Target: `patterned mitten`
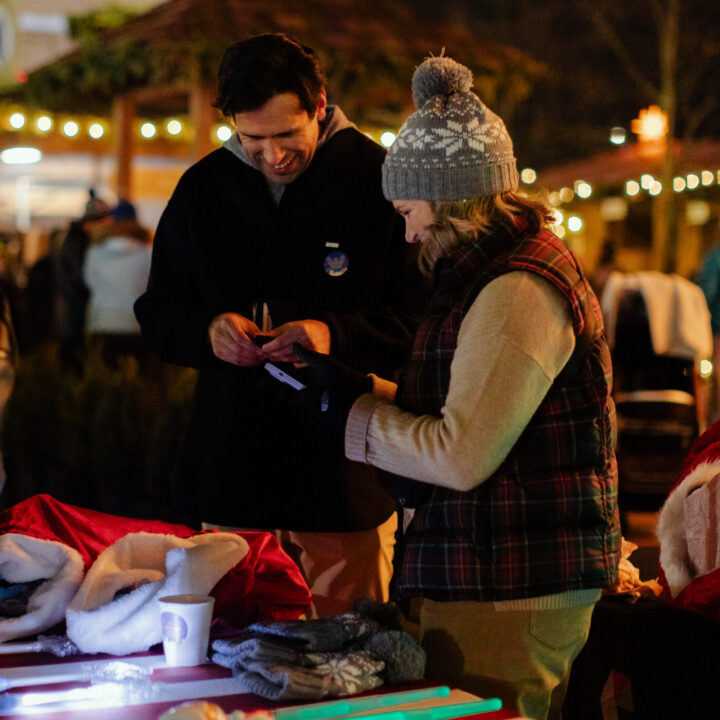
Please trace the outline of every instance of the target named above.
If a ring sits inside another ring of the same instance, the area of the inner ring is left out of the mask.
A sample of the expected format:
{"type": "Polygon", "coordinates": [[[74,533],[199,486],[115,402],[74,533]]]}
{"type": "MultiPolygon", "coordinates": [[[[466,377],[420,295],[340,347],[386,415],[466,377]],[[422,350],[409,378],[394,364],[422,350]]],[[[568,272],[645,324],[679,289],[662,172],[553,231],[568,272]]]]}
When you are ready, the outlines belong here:
{"type": "Polygon", "coordinates": [[[238,672],[234,675],[243,690],[271,700],[318,700],[328,695],[330,684],[330,676],[314,669],[295,666],[254,662],[245,664],[245,669],[238,672]]]}
{"type": "Polygon", "coordinates": [[[306,666],[276,664],[251,661],[244,663],[236,675],[242,689],[272,700],[318,700],[324,697],[335,697],[349,695],[373,689],[381,685],[383,681],[377,674],[383,670],[385,664],[373,657],[371,653],[360,651],[346,654],[338,653],[323,653],[309,654],[303,658],[300,653],[299,658],[306,666]]]}
{"type": "Polygon", "coordinates": [[[211,659],[216,664],[232,669],[241,669],[251,662],[259,662],[267,664],[277,664],[288,665],[301,664],[298,658],[298,653],[282,641],[277,641],[272,638],[259,638],[238,639],[228,638],[214,640],[212,644],[213,653],[211,659]]]}
{"type": "Polygon", "coordinates": [[[375,658],[384,662],[385,669],[381,676],[388,685],[421,680],[424,676],[426,661],[426,654],[423,648],[406,632],[397,630],[384,630],[372,635],[362,646],[375,658]]]}
{"type": "Polygon", "coordinates": [[[343,614],[305,621],[298,620],[261,622],[248,626],[243,634],[252,637],[262,637],[273,636],[276,641],[285,640],[288,646],[300,652],[321,652],[341,650],[353,642],[364,639],[380,630],[378,623],[353,611],[343,614]]]}
{"type": "Polygon", "coordinates": [[[357,651],[346,653],[306,653],[305,662],[313,664],[316,670],[326,675],[329,679],[328,696],[346,696],[370,690],[382,685],[383,681],[379,675],[385,668],[385,663],[374,656],[370,651],[357,651]]]}

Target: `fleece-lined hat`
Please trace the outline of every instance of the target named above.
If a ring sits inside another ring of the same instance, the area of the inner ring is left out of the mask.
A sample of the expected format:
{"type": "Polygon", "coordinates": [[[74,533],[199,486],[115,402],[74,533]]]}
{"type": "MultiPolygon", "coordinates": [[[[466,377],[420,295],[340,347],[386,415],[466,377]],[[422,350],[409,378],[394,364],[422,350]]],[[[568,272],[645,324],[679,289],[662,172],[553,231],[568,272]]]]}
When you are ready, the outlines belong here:
{"type": "Polygon", "coordinates": [[[417,111],[406,120],[385,159],[382,170],[383,193],[388,200],[462,200],[516,190],[518,186],[518,175],[512,142],[502,119],[492,112],[471,89],[474,77],[469,69],[448,57],[427,58],[415,71],[412,81],[413,97],[417,111]]]}

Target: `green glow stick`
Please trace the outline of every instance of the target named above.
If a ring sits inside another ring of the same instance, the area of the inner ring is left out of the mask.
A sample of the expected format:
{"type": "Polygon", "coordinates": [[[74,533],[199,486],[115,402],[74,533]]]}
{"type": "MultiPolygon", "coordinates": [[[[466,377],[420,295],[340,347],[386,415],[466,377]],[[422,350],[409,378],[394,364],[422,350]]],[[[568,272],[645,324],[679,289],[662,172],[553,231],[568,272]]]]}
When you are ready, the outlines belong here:
{"type": "Polygon", "coordinates": [[[359,716],[355,716],[349,720],[449,720],[498,710],[502,708],[502,701],[498,698],[490,698],[490,699],[433,707],[404,710],[398,710],[359,716]]]}
{"type": "Polygon", "coordinates": [[[326,720],[330,718],[341,718],[353,713],[369,711],[390,706],[449,696],[450,690],[448,686],[438,686],[418,690],[383,694],[366,697],[361,697],[344,700],[324,702],[278,710],[274,714],[276,720],[326,720]]]}

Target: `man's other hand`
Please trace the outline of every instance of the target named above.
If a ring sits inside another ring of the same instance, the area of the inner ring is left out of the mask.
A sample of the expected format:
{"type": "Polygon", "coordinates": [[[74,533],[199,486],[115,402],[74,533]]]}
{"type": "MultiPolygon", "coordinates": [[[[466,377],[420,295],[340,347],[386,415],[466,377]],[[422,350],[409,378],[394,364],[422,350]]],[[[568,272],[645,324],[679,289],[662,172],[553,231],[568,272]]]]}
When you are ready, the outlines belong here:
{"type": "Polygon", "coordinates": [[[260,329],[249,319],[236,313],[224,313],[215,317],[209,327],[209,337],[213,352],[219,359],[235,365],[248,367],[258,365],[267,358],[253,341],[253,337],[260,333],[260,329]]]}
{"type": "Polygon", "coordinates": [[[295,363],[301,362],[293,348],[294,343],[298,343],[307,349],[326,355],[330,352],[331,337],[330,330],[327,324],[321,321],[309,319],[287,322],[268,333],[276,337],[275,339],[262,346],[262,353],[264,358],[273,361],[295,363]]]}

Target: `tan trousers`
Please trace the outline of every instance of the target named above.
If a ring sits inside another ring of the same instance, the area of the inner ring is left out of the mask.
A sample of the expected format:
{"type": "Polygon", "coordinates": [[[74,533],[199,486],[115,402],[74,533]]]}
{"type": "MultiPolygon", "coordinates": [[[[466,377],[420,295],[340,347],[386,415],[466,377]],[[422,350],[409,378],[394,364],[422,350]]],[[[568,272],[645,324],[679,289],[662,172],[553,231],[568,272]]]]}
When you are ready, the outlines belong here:
{"type": "MultiPolygon", "coordinates": [[[[312,603],[306,614],[308,619],[344,613],[349,610],[357,599],[368,598],[383,602],[388,602],[398,516],[394,512],[387,521],[377,527],[360,531],[336,533],[270,530],[276,537],[285,551],[299,567],[312,593],[312,603]]],[[[203,523],[203,529],[213,529],[229,531],[242,529],[203,523]]]]}
{"type": "Polygon", "coordinates": [[[586,642],[594,603],[574,608],[550,610],[497,611],[492,603],[466,602],[437,602],[425,599],[419,609],[420,626],[419,639],[427,654],[427,679],[471,692],[483,698],[501,697],[504,707],[532,719],[561,718],[561,708],[571,664],[586,642]]]}

